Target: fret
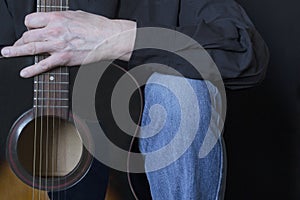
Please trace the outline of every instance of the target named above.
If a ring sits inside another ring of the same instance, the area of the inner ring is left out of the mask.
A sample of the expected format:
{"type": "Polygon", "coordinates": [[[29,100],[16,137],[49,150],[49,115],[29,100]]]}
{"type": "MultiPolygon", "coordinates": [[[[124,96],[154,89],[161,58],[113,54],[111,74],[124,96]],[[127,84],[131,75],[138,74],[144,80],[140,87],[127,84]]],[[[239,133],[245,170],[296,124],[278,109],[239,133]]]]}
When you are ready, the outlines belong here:
{"type": "Polygon", "coordinates": [[[65,98],[52,98],[54,99],[48,98],[38,98],[40,97],[36,98],[35,96],[34,101],[34,105],[62,105],[67,106],[69,102],[69,99],[65,98]],[[66,99],[67,100],[62,100],[62,99],[66,99]]]}
{"type": "Polygon", "coordinates": [[[55,105],[33,105],[34,108],[69,108],[69,106],[65,106],[55,105]]]}
{"type": "Polygon", "coordinates": [[[49,76],[54,75],[63,75],[68,76],[70,74],[68,73],[63,73],[55,72],[57,73],[48,72],[50,73],[45,73],[49,75],[49,76]]]}
{"type": "Polygon", "coordinates": [[[66,98],[36,98],[35,96],[34,100],[47,100],[60,101],[67,101],[70,99],[66,98]]]}
{"type": "MultiPolygon", "coordinates": [[[[46,94],[55,95],[55,92],[46,92],[49,90],[63,90],[61,91],[69,90],[69,85],[67,84],[63,84],[59,86],[54,84],[35,84],[34,89],[39,91],[35,92],[36,95],[37,93],[40,97],[41,96],[46,94]]],[[[68,94],[68,92],[57,92],[57,94],[61,95],[66,94],[68,94]]]]}
{"type": "Polygon", "coordinates": [[[37,5],[37,8],[54,8],[65,9],[69,9],[69,6],[57,6],[43,5],[37,5]]]}
{"type": "Polygon", "coordinates": [[[70,91],[68,90],[39,90],[35,89],[34,92],[44,92],[45,93],[47,92],[54,93],[52,92],[57,93],[67,93],[70,91]]]}
{"type": "Polygon", "coordinates": [[[48,81],[34,81],[35,84],[69,84],[69,82],[58,82],[52,81],[54,82],[48,81]]]}

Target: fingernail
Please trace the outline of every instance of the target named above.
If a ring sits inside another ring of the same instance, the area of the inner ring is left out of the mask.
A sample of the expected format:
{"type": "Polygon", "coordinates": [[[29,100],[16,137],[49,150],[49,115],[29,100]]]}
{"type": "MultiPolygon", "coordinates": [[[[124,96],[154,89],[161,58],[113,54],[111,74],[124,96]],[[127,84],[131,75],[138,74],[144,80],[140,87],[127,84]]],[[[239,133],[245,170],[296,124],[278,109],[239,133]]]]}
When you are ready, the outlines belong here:
{"type": "Polygon", "coordinates": [[[20,72],[20,76],[24,78],[26,78],[28,74],[25,70],[23,70],[20,72]]]}
{"type": "Polygon", "coordinates": [[[9,49],[5,48],[4,47],[1,51],[1,54],[6,57],[7,56],[11,55],[10,54],[10,53],[9,49]]]}

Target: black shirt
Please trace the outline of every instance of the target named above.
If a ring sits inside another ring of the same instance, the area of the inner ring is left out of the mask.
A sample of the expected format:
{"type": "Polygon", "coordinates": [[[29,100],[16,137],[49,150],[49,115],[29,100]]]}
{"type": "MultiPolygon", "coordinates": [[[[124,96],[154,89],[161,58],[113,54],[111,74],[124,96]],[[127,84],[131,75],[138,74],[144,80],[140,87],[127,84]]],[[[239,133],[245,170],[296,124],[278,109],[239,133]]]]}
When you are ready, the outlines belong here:
{"type": "MultiPolygon", "coordinates": [[[[117,18],[135,20],[138,27],[164,27],[179,31],[190,36],[201,44],[211,56],[218,67],[227,88],[232,89],[238,89],[253,86],[261,82],[264,77],[269,55],[266,45],[243,9],[234,0],[91,0],[87,1],[77,0],[70,0],[70,10],[76,10],[78,9],[112,18],[117,18]]],[[[12,0],[1,0],[1,23],[5,31],[1,31],[0,36],[0,46],[10,45],[26,31],[24,24],[24,17],[35,10],[35,0],[24,0],[20,1],[12,0]]],[[[167,64],[170,57],[159,51],[150,50],[146,51],[134,51],[129,63],[129,68],[146,63],[158,63],[167,64]]],[[[189,78],[201,78],[198,74],[194,73],[190,68],[182,67],[185,63],[181,59],[172,58],[173,67],[189,78]]],[[[149,69],[155,71],[159,71],[159,69],[149,69]]],[[[139,30],[136,37],[139,38],[139,30]]]]}

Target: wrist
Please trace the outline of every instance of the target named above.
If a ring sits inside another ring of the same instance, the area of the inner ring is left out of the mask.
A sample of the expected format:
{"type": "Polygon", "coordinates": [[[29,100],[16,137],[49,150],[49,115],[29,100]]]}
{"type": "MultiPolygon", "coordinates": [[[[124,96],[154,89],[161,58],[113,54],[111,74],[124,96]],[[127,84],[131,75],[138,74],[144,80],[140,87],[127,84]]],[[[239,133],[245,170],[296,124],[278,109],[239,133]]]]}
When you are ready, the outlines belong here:
{"type": "Polygon", "coordinates": [[[120,29],[119,39],[118,37],[119,44],[117,48],[118,50],[118,59],[126,61],[129,61],[131,57],[135,45],[136,33],[136,28],[137,26],[135,21],[125,20],[115,20],[118,25],[120,29]]]}

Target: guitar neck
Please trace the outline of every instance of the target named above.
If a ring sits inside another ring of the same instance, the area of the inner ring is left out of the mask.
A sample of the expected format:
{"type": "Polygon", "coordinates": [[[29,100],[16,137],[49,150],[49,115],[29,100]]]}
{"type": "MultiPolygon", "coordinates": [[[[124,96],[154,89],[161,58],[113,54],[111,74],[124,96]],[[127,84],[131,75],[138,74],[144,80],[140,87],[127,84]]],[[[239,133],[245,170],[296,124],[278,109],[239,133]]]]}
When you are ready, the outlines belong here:
{"type": "Polygon", "coordinates": [[[37,0],[37,12],[43,12],[60,11],[65,11],[69,9],[69,1],[67,0],[37,0]]]}
{"type": "MultiPolygon", "coordinates": [[[[52,70],[36,76],[34,78],[34,96],[33,107],[37,116],[50,115],[57,116],[64,119],[68,119],[69,107],[69,71],[67,67],[59,67],[52,70]]],[[[68,0],[37,0],[37,12],[67,11],[68,9],[68,0]]],[[[36,63],[48,57],[43,55],[38,55],[34,57],[36,63]]]]}

